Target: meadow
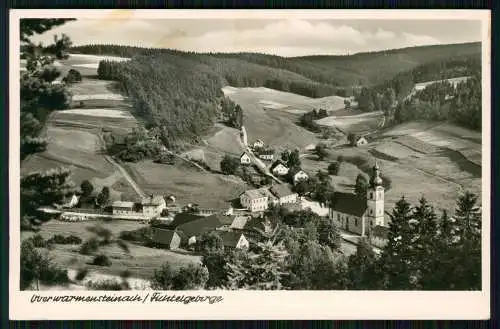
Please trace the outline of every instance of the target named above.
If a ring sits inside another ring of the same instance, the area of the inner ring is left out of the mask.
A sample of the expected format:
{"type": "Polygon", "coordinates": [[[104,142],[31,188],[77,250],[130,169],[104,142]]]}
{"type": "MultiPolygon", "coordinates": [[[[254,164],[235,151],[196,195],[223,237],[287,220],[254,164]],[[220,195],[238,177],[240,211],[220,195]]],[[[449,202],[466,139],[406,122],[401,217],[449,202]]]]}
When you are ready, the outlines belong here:
{"type": "MultiPolygon", "coordinates": [[[[120,275],[124,269],[128,269],[132,277],[148,279],[152,276],[155,269],[159,269],[163,264],[167,262],[175,268],[190,263],[199,263],[201,259],[197,256],[160,249],[150,248],[129,243],[130,254],[126,253],[120,248],[114,245],[102,248],[101,252],[111,258],[112,264],[110,267],[105,267],[87,264],[92,262],[93,256],[82,255],[78,251],[80,245],[60,245],[56,244],[52,250],[49,250],[49,255],[57,263],[70,269],[77,270],[81,268],[87,268],[91,271],[94,271],[105,274],[120,275]]],[[[108,221],[66,222],[55,220],[51,220],[41,226],[40,234],[45,239],[50,239],[54,234],[73,235],[78,236],[84,241],[92,237],[94,235],[87,229],[93,226],[99,225],[110,230],[114,236],[119,236],[120,232],[138,229],[146,225],[138,222],[118,220],[108,221]]],[[[33,234],[23,234],[24,239],[33,234]]]]}

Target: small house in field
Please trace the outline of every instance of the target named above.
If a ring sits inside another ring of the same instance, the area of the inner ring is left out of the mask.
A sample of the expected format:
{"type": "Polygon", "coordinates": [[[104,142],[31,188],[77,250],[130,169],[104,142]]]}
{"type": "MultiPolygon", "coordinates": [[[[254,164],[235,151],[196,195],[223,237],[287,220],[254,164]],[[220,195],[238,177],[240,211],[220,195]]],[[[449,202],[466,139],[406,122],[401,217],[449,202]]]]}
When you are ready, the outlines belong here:
{"type": "Polygon", "coordinates": [[[273,174],[280,176],[284,176],[288,174],[289,170],[289,169],[282,161],[278,160],[271,166],[270,170],[271,170],[273,174]]]}
{"type": "Polygon", "coordinates": [[[160,195],[150,195],[149,197],[143,198],[141,203],[142,205],[142,209],[143,215],[147,216],[148,217],[156,217],[160,215],[165,208],[166,210],[166,203],[164,197],[160,195]]]}
{"type": "Polygon", "coordinates": [[[248,165],[251,164],[251,159],[249,155],[245,152],[240,156],[240,163],[244,165],[248,165]]]}
{"type": "Polygon", "coordinates": [[[299,181],[303,180],[307,180],[309,179],[309,175],[305,172],[302,170],[300,170],[294,174],[293,177],[293,182],[295,186],[299,181]]]}
{"type": "Polygon", "coordinates": [[[276,202],[274,203],[281,205],[287,204],[296,203],[298,198],[298,194],[291,191],[291,189],[285,184],[278,184],[271,186],[270,191],[276,198],[276,202]]]}
{"type": "Polygon", "coordinates": [[[222,232],[221,236],[223,243],[225,249],[230,249],[228,250],[237,249],[247,249],[249,246],[249,242],[244,235],[240,232],[222,232]]]}
{"type": "Polygon", "coordinates": [[[368,144],[368,142],[366,138],[364,137],[359,137],[356,141],[356,146],[362,146],[368,144]]]}
{"type": "Polygon", "coordinates": [[[264,142],[261,140],[260,139],[256,140],[253,144],[253,148],[260,148],[264,147],[264,142]]]}
{"type": "Polygon", "coordinates": [[[79,199],[79,198],[76,194],[72,194],[70,197],[65,200],[66,202],[61,206],[64,208],[72,208],[78,205],[79,199]]]}
{"type": "Polygon", "coordinates": [[[114,201],[112,205],[112,211],[113,215],[136,215],[134,202],[128,201],[114,201]]]}
{"type": "Polygon", "coordinates": [[[171,250],[179,248],[181,242],[181,238],[175,230],[170,229],[153,227],[152,230],[152,235],[151,237],[153,242],[158,245],[164,246],[171,250]]]}

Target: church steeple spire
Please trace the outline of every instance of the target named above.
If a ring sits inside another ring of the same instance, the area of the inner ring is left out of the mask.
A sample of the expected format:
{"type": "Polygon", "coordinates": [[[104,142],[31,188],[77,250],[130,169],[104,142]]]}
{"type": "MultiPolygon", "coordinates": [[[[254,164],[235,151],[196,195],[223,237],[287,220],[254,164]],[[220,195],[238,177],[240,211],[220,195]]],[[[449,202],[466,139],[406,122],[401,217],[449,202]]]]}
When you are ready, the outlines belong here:
{"type": "Polygon", "coordinates": [[[377,160],[375,160],[375,164],[373,168],[372,167],[373,172],[371,177],[370,180],[370,186],[372,187],[381,186],[383,182],[380,176],[380,168],[377,160]]]}

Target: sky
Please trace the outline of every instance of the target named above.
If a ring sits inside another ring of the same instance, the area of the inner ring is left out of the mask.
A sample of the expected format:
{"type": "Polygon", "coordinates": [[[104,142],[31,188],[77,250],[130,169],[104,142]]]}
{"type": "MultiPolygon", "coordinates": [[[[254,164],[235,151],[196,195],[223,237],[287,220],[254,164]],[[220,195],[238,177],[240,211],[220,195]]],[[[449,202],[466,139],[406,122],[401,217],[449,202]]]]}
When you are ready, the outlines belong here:
{"type": "Polygon", "coordinates": [[[80,19],[67,23],[32,39],[38,42],[52,42],[54,34],[66,33],[72,40],[74,45],[97,44],[107,44],[130,45],[144,47],[169,48],[187,51],[208,52],[257,52],[288,57],[293,56],[318,55],[340,55],[424,45],[459,43],[481,40],[481,21],[465,20],[374,20],[369,19],[347,20],[336,19],[326,20],[300,19],[195,19],[112,19],[80,19]]]}

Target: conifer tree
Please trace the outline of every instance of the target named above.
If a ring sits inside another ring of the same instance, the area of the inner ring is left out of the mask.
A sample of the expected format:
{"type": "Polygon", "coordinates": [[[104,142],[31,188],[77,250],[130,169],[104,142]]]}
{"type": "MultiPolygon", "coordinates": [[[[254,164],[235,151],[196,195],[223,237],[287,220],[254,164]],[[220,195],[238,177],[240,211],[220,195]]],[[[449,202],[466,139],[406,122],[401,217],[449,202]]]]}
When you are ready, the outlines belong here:
{"type": "Polygon", "coordinates": [[[383,283],[386,289],[393,290],[401,290],[413,288],[415,283],[412,274],[412,263],[413,253],[411,245],[413,236],[410,222],[413,218],[411,206],[403,197],[397,203],[390,216],[389,230],[388,237],[388,241],[383,250],[380,260],[380,266],[385,276],[383,283]]]}
{"type": "Polygon", "coordinates": [[[350,256],[348,260],[348,267],[349,289],[364,290],[373,289],[377,288],[380,280],[376,271],[376,256],[370,241],[366,238],[360,238],[356,249],[356,253],[350,256]]]}

